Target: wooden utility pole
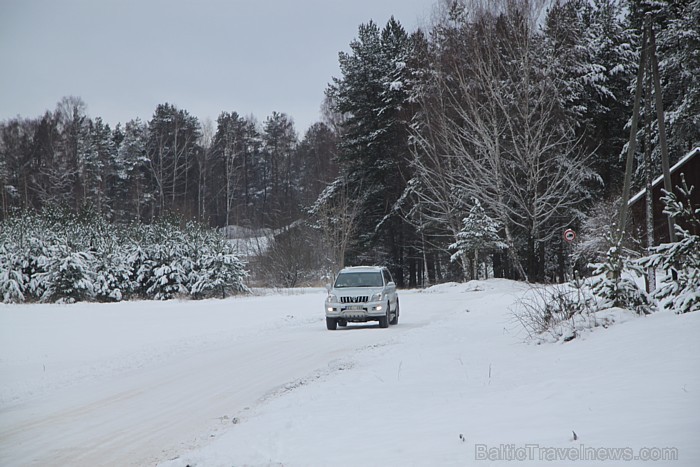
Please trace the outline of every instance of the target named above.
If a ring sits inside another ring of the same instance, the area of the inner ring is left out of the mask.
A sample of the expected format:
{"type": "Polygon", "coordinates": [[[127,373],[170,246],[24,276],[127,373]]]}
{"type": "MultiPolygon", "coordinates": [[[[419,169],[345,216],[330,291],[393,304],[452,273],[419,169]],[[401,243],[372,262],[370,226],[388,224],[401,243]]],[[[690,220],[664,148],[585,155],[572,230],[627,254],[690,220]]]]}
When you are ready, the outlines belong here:
{"type": "MultiPolygon", "coordinates": [[[[661,152],[661,159],[664,187],[668,193],[672,193],[672,185],[670,173],[668,150],[667,146],[663,105],[657,56],[656,55],[655,35],[650,21],[648,27],[651,51],[651,66],[655,91],[657,117],[657,121],[659,132],[659,141],[661,152]]],[[[667,215],[670,242],[676,242],[675,228],[673,218],[669,215],[667,215]]]]}
{"type": "MultiPolygon", "coordinates": [[[[647,16],[644,23],[640,61],[637,77],[636,89],[627,155],[625,176],[623,188],[623,192],[619,223],[620,239],[625,234],[632,176],[637,138],[637,129],[638,125],[645,70],[650,67],[653,79],[657,119],[659,131],[659,143],[661,147],[661,157],[664,185],[664,189],[670,193],[672,188],[669,166],[661,88],[656,53],[655,38],[650,18],[647,16]]],[[[675,233],[673,219],[668,215],[669,239],[675,243],[675,233]]],[[[648,90],[645,101],[648,113],[652,97],[648,90]]],[[[651,198],[653,207],[653,193],[648,187],[646,196],[651,198]]]]}
{"type": "MultiPolygon", "coordinates": [[[[651,60],[648,60],[647,75],[645,78],[645,109],[644,146],[644,165],[645,187],[647,196],[645,196],[646,220],[647,251],[650,255],[655,244],[654,233],[654,202],[652,194],[653,192],[653,178],[654,180],[651,142],[652,124],[653,118],[652,114],[649,110],[651,105],[650,98],[652,94],[652,85],[651,60]]],[[[653,292],[655,289],[655,268],[647,268],[646,286],[647,292],[653,292]]]]}

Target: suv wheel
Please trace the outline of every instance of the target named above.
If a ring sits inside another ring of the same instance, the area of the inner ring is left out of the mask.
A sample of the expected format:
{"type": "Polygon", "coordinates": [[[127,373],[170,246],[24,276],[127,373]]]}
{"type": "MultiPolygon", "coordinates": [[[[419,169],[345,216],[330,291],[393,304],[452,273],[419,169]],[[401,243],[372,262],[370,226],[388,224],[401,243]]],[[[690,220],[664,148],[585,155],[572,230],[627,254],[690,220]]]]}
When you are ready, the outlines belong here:
{"type": "Polygon", "coordinates": [[[396,301],[396,306],[394,311],[394,315],[393,319],[390,320],[390,324],[392,325],[396,325],[398,324],[399,316],[399,304],[398,297],[396,301]]]}
{"type": "Polygon", "coordinates": [[[390,315],[390,311],[389,302],[387,302],[387,307],[385,316],[379,318],[379,327],[382,328],[387,328],[389,327],[390,315]]]}
{"type": "Polygon", "coordinates": [[[337,326],[338,323],[336,318],[328,318],[327,316],[326,321],[328,331],[329,330],[336,330],[337,326]]]}

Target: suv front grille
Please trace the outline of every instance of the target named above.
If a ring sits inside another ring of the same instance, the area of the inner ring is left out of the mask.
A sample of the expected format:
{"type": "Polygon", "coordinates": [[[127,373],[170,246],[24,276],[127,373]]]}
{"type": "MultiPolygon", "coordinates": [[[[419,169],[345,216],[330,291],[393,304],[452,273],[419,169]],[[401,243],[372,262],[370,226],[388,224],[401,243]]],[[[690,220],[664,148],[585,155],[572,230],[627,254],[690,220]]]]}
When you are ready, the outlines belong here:
{"type": "Polygon", "coordinates": [[[340,297],[341,303],[364,303],[368,302],[368,296],[357,296],[353,297],[340,297]]]}

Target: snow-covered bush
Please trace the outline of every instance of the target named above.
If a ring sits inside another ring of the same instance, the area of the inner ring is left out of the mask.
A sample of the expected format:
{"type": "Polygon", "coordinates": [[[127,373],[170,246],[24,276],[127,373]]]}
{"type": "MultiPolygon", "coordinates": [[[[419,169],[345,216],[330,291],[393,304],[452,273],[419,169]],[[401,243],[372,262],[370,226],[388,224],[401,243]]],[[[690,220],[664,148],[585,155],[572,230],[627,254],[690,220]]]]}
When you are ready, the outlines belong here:
{"type": "Polygon", "coordinates": [[[242,263],[234,254],[220,252],[218,253],[210,253],[203,256],[198,260],[196,270],[193,274],[189,291],[193,298],[218,295],[225,298],[227,290],[234,292],[248,292],[248,288],[239,280],[247,274],[242,263]]]}
{"type": "Polygon", "coordinates": [[[179,295],[187,293],[187,289],[185,285],[187,281],[183,270],[179,266],[176,261],[170,261],[166,259],[162,264],[157,264],[152,270],[152,275],[148,282],[150,285],[147,290],[147,294],[158,300],[166,300],[174,298],[179,295]]]}
{"type": "Polygon", "coordinates": [[[125,251],[126,261],[130,269],[130,284],[132,293],[138,297],[146,297],[146,291],[148,287],[146,285],[148,277],[150,277],[152,264],[149,260],[148,255],[144,248],[139,244],[133,244],[125,251]]]}
{"type": "Polygon", "coordinates": [[[41,297],[41,301],[50,301],[66,303],[72,303],[92,298],[94,290],[92,267],[93,257],[89,252],[79,251],[71,251],[64,245],[57,245],[52,247],[49,256],[42,265],[45,271],[37,275],[37,280],[43,283],[44,292],[41,297]]]}
{"type": "Polygon", "coordinates": [[[189,271],[186,265],[189,263],[184,245],[184,236],[181,230],[173,223],[165,221],[149,226],[146,247],[147,258],[144,270],[148,270],[149,274],[144,277],[147,296],[158,300],[172,299],[177,296],[186,294],[189,271]]]}
{"type": "Polygon", "coordinates": [[[0,292],[5,303],[16,303],[39,298],[44,291],[41,284],[36,279],[37,274],[43,272],[42,266],[50,240],[44,232],[44,225],[36,216],[20,215],[5,220],[0,227],[0,292]]]}
{"type": "Polygon", "coordinates": [[[643,277],[643,271],[634,262],[629,260],[624,256],[621,241],[613,242],[611,237],[608,238],[613,244],[607,252],[606,259],[603,263],[592,265],[594,277],[590,280],[590,286],[593,293],[602,301],[601,306],[605,308],[611,308],[615,307],[632,310],[639,314],[648,314],[654,311],[655,305],[646,292],[640,289],[632,275],[643,277]]]}
{"type": "Polygon", "coordinates": [[[166,220],[157,224],[139,227],[135,236],[139,238],[139,244],[131,248],[128,261],[132,266],[132,279],[135,291],[147,297],[162,300],[187,295],[197,298],[212,296],[225,296],[229,292],[237,293],[248,291],[243,281],[247,275],[244,263],[240,261],[229,244],[220,233],[205,228],[199,224],[190,222],[183,229],[175,222],[166,220]]]}
{"type": "Polygon", "coordinates": [[[95,258],[94,294],[97,301],[120,301],[131,293],[133,287],[130,279],[131,273],[131,268],[127,257],[114,251],[104,251],[97,254],[95,258]]]}
{"type": "Polygon", "coordinates": [[[243,262],[235,255],[233,247],[225,238],[216,232],[203,230],[197,226],[192,225],[187,228],[190,249],[191,267],[188,283],[189,294],[194,298],[202,298],[210,296],[218,296],[225,297],[228,291],[236,293],[249,291],[242,281],[247,275],[243,262]]]}
{"type": "Polygon", "coordinates": [[[25,293],[29,284],[29,278],[23,270],[23,260],[20,256],[7,249],[7,245],[0,245],[0,293],[3,303],[19,303],[25,301],[25,293]]]}
{"type": "Polygon", "coordinates": [[[663,199],[666,205],[665,212],[676,220],[675,229],[678,240],[674,243],[663,244],[653,248],[649,255],[639,260],[638,265],[643,268],[661,268],[665,273],[660,286],[652,295],[666,308],[675,310],[679,313],[685,313],[700,310],[700,235],[700,207],[694,207],[691,202],[691,194],[694,187],[688,188],[684,178],[682,184],[679,188],[683,200],[679,200],[675,193],[668,193],[663,199]],[[680,225],[679,221],[685,224],[688,228],[684,228],[680,225]]]}

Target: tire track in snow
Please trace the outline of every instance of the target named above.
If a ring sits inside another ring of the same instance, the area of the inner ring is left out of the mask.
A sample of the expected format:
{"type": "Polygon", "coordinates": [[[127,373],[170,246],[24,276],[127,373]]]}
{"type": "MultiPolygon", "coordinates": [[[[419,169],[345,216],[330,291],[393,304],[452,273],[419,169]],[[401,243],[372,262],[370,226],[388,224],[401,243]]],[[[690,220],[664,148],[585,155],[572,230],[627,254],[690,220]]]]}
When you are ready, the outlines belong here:
{"type": "Polygon", "coordinates": [[[209,348],[112,377],[99,382],[64,388],[52,394],[0,410],[0,465],[143,465],[168,458],[183,450],[195,447],[222,428],[221,417],[236,416],[285,385],[303,380],[316,372],[325,370],[337,360],[351,358],[358,349],[383,343],[395,337],[402,327],[385,330],[366,329],[348,332],[329,333],[320,326],[321,320],[262,330],[260,334],[247,336],[209,348]]]}

